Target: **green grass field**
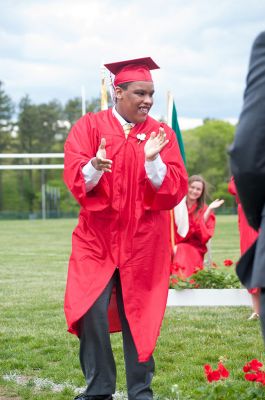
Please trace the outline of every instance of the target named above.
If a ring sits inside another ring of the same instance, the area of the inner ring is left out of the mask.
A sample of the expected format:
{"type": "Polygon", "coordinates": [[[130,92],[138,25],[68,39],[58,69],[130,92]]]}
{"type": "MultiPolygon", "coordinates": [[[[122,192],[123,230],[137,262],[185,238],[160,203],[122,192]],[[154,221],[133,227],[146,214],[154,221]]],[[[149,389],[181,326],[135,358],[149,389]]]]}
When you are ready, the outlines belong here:
{"type": "MultiPolygon", "coordinates": [[[[71,234],[76,220],[62,220],[0,221],[1,243],[0,250],[0,314],[1,318],[0,331],[0,399],[42,400],[59,399],[71,400],[74,396],[73,388],[83,387],[85,383],[79,365],[78,355],[79,347],[77,338],[67,333],[63,310],[63,299],[71,241],[71,234]]],[[[156,374],[153,381],[154,392],[161,399],[172,399],[171,386],[177,383],[184,395],[192,393],[193,388],[204,383],[203,366],[207,362],[216,365],[220,356],[227,359],[226,365],[231,371],[231,380],[243,380],[241,371],[243,364],[253,358],[264,359],[259,322],[246,321],[251,309],[242,307],[218,308],[195,308],[181,307],[167,310],[155,354],[156,364],[156,374]]],[[[212,243],[212,260],[221,265],[226,257],[236,261],[239,255],[239,245],[236,216],[218,216],[216,233],[212,243]]],[[[126,393],[121,338],[120,334],[114,334],[112,340],[118,370],[117,391],[126,393]]]]}

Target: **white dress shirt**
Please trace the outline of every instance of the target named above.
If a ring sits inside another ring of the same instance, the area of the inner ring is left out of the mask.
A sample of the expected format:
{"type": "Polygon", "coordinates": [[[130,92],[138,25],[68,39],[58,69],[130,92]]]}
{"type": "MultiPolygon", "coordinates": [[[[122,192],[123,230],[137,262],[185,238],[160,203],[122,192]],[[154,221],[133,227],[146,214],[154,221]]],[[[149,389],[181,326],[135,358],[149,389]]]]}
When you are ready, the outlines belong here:
{"type": "MultiPolygon", "coordinates": [[[[167,167],[163,162],[159,154],[158,154],[157,158],[152,161],[145,161],[145,167],[146,173],[153,186],[157,189],[160,187],[165,177],[167,171],[167,167]]],[[[96,170],[93,166],[91,160],[82,168],[82,172],[85,180],[86,188],[87,192],[91,191],[98,183],[100,179],[104,172],[96,170]]],[[[118,120],[122,126],[129,123],[116,111],[115,107],[113,107],[113,114],[118,120]]],[[[136,124],[131,123],[132,127],[136,124]]]]}

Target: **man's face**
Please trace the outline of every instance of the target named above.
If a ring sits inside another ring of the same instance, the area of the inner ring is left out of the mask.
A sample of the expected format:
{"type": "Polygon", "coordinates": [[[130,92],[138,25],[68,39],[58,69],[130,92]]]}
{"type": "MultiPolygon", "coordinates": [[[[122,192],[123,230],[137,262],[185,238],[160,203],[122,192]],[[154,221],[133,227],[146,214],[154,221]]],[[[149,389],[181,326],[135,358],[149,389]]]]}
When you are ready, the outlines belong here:
{"type": "Polygon", "coordinates": [[[116,108],[118,112],[126,121],[131,122],[136,124],[144,122],[146,120],[148,113],[152,106],[153,102],[154,86],[152,82],[141,81],[137,82],[133,82],[129,83],[126,90],[116,86],[115,92],[117,101],[116,108]]]}

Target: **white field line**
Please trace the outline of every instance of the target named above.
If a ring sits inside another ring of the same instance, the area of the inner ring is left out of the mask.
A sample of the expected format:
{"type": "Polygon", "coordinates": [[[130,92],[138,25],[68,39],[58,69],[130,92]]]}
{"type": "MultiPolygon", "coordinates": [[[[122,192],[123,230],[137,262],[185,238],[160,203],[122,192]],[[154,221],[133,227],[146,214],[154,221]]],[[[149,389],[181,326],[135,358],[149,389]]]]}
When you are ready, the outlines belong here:
{"type": "MultiPolygon", "coordinates": [[[[48,379],[36,378],[32,378],[14,373],[11,373],[3,375],[3,379],[7,381],[11,381],[16,383],[16,384],[25,386],[28,385],[34,386],[38,390],[48,389],[54,392],[62,392],[66,388],[73,390],[75,394],[82,393],[85,389],[85,387],[81,388],[78,388],[68,383],[57,384],[52,381],[48,379]]],[[[127,400],[127,396],[123,393],[116,392],[114,396],[114,400],[127,400]]]]}

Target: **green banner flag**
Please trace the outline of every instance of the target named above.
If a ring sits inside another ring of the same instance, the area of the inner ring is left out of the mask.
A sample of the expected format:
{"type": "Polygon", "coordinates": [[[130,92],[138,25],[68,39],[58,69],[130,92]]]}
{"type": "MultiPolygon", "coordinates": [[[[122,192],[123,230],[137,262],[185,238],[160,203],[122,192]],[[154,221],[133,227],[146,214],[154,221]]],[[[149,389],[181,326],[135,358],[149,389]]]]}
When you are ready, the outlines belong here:
{"type": "MultiPolygon", "coordinates": [[[[176,250],[175,241],[175,229],[174,224],[176,224],[178,233],[180,236],[185,237],[189,230],[189,224],[188,211],[186,203],[186,195],[180,202],[171,212],[171,241],[173,252],[174,254],[176,250]]],[[[173,97],[169,91],[168,96],[168,108],[167,123],[175,132],[180,151],[184,163],[186,166],[186,160],[184,146],[181,133],[179,126],[177,117],[177,113],[175,103],[173,97]]]]}
{"type": "Polygon", "coordinates": [[[179,126],[177,116],[177,112],[174,100],[171,94],[169,92],[168,99],[168,125],[175,131],[180,151],[183,160],[185,165],[186,165],[186,161],[184,145],[182,138],[181,132],[179,126]]]}

